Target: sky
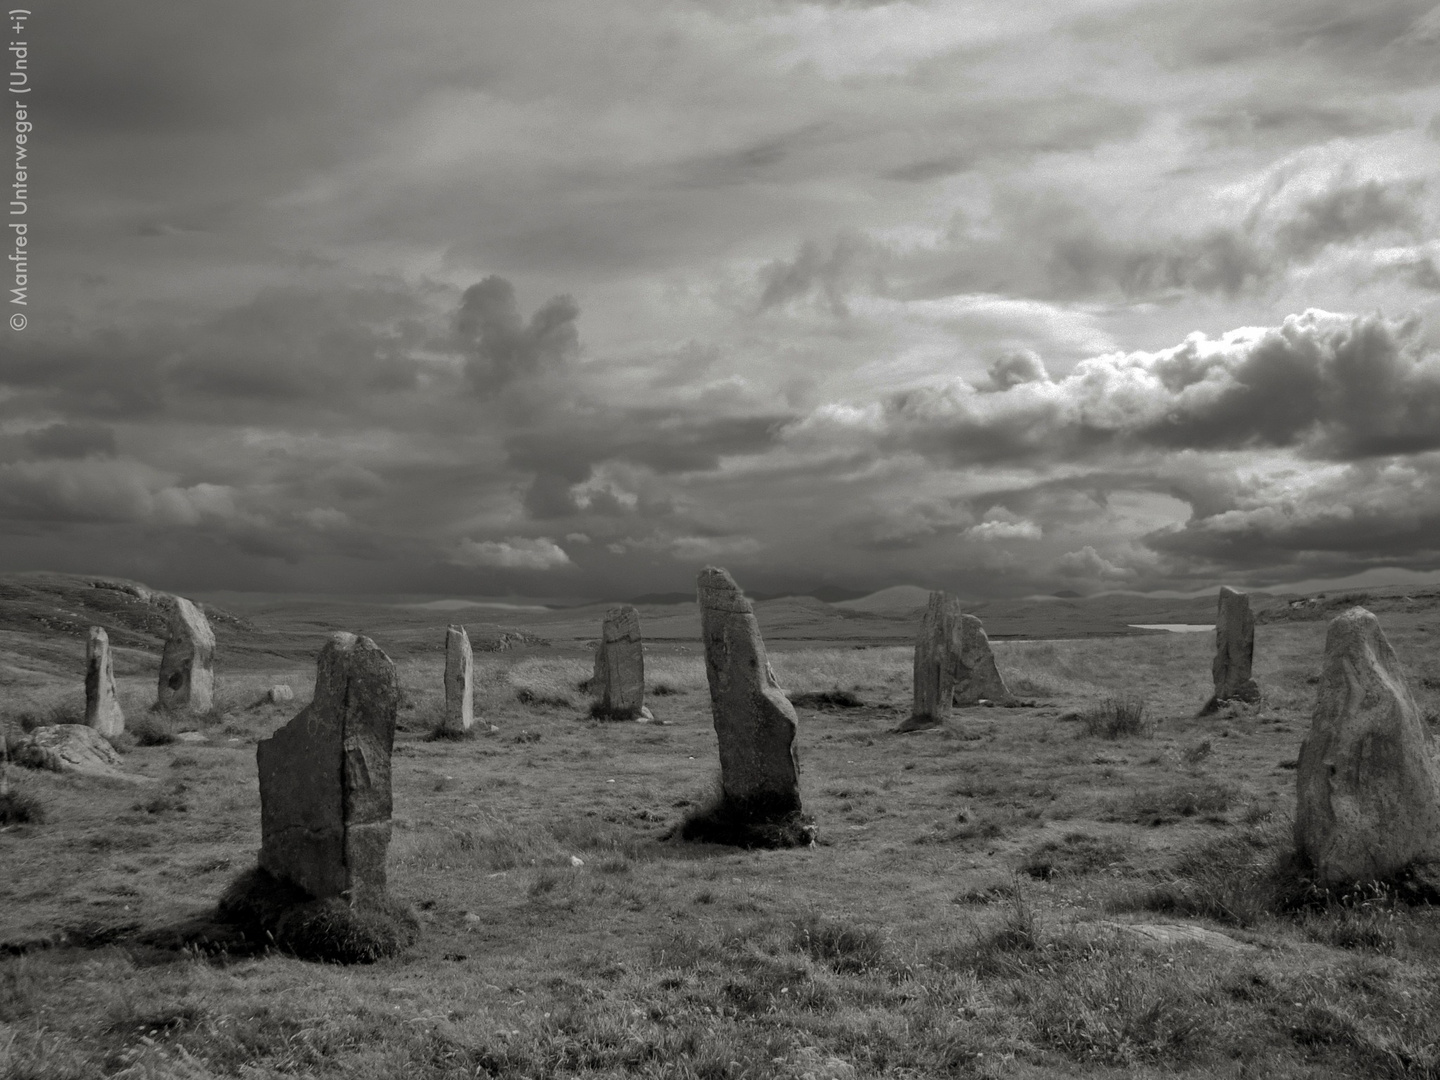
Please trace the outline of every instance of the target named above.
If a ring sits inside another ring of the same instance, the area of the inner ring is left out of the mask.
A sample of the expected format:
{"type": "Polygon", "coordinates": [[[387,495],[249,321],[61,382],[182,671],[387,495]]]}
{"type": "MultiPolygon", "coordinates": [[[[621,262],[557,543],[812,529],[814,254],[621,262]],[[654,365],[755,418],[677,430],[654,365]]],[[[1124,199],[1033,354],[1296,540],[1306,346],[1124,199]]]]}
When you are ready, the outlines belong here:
{"type": "Polygon", "coordinates": [[[128,576],[164,588],[608,599],[688,589],[708,562],[760,593],[916,584],[980,598],[1066,591],[1189,590],[1440,570],[1440,8],[1428,2],[1325,0],[802,2],[791,0],[306,0],[48,0],[25,25],[29,164],[27,240],[26,328],[0,329],[0,566],[128,576]]]}

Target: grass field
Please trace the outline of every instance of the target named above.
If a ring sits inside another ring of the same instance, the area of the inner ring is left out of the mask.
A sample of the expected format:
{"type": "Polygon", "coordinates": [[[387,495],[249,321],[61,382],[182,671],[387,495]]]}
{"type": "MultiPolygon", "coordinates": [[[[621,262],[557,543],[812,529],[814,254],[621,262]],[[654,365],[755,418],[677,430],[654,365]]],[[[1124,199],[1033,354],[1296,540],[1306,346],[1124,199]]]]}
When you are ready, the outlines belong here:
{"type": "MultiPolygon", "coordinates": [[[[717,756],[699,650],[655,648],[646,659],[650,707],[664,724],[597,724],[586,717],[587,656],[477,654],[476,713],[498,730],[461,743],[425,740],[440,712],[442,657],[402,659],[390,890],[422,920],[422,940],[397,959],[357,968],[165,947],[163,933],[210,909],[229,880],[252,865],[260,836],[254,745],[306,703],[313,668],[220,672],[216,711],[197,722],[206,742],[128,745],[124,763],[149,785],[17,772],[14,786],[44,807],[44,821],[0,828],[0,1076],[21,1080],[315,1076],[367,1079],[574,1076],[741,1077],[1440,1076],[1440,916],[1384,895],[1296,907],[1282,880],[1298,746],[1308,725],[1325,626],[1318,622],[1261,626],[1255,668],[1266,699],[1256,711],[1195,719],[1209,692],[1209,634],[998,643],[999,667],[1033,709],[962,709],[945,729],[904,736],[888,734],[910,707],[908,648],[798,647],[771,656],[787,692],[849,690],[863,706],[799,711],[803,801],[821,830],[814,848],[750,853],[663,839],[715,785],[717,756]],[[1104,710],[1120,699],[1142,705],[1149,735],[1105,740],[1062,714],[1104,710]],[[1126,926],[1179,922],[1223,934],[1206,942],[1158,943],[1126,926]],[[298,700],[281,707],[252,704],[275,682],[292,685],[298,700]]],[[[1423,615],[1383,617],[1432,725],[1440,702],[1440,651],[1423,615]]],[[[81,690],[36,677],[13,684],[5,713],[14,725],[73,717],[81,690]]],[[[153,671],[139,652],[116,666],[132,724],[153,698],[153,671]]]]}

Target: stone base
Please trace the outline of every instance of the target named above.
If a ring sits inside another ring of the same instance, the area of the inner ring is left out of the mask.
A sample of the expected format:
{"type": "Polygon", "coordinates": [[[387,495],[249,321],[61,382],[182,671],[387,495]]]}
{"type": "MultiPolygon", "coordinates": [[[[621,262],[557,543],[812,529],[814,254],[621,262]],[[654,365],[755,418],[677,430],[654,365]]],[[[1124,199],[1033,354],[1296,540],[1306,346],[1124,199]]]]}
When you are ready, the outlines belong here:
{"type": "Polygon", "coordinates": [[[814,844],[817,831],[812,819],[798,810],[772,811],[756,806],[742,806],[723,797],[710,806],[702,808],[688,817],[677,829],[679,838],[687,841],[720,844],[733,847],[774,849],[810,846],[814,844]]]}
{"type": "Polygon", "coordinates": [[[1233,704],[1244,705],[1254,705],[1260,702],[1261,696],[1258,686],[1253,679],[1243,684],[1234,695],[1227,698],[1211,697],[1197,715],[1202,716],[1212,715],[1233,704]]]}
{"type": "Polygon", "coordinates": [[[943,722],[939,719],[932,716],[920,716],[912,715],[900,723],[896,728],[892,729],[892,733],[908,733],[939,728],[943,726],[943,722]]]}

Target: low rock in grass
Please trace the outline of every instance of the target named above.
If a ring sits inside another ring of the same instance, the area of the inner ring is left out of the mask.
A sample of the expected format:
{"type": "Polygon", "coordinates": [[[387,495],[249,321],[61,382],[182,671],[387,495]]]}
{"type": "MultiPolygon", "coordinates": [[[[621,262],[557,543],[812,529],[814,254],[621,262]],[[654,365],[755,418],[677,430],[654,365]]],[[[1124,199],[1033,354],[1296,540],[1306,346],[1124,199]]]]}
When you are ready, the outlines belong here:
{"type": "Polygon", "coordinates": [[[28,738],[13,748],[12,755],[17,764],[50,771],[121,779],[142,783],[154,782],[151,778],[125,773],[120,769],[121,759],[109,742],[92,728],[78,723],[40,727],[31,732],[28,738]]]}

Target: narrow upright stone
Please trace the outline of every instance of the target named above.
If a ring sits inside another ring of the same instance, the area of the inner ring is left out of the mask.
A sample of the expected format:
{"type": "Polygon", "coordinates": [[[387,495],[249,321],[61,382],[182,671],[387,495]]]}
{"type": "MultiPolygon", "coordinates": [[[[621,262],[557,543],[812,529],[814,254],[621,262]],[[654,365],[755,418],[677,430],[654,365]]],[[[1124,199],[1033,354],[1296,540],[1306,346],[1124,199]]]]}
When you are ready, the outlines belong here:
{"type": "Polygon", "coordinates": [[[188,600],[178,596],[173,599],[159,677],[158,698],[161,708],[169,710],[184,709],[204,713],[213,705],[213,661],[216,643],[214,634],[202,610],[188,600]]]}
{"type": "Polygon", "coordinates": [[[1254,644],[1254,619],[1247,594],[1223,585],[1219,590],[1215,635],[1216,651],[1212,666],[1214,692],[1201,713],[1214,712],[1230,699],[1255,703],[1260,697],[1258,686],[1251,676],[1254,644]]]}
{"type": "Polygon", "coordinates": [[[592,685],[596,698],[593,714],[609,719],[632,720],[641,716],[644,705],[644,666],[643,645],[638,610],[632,606],[626,605],[610,609],[604,617],[601,638],[595,655],[592,685]]]}
{"type": "Polygon", "coordinates": [[[469,731],[474,723],[473,698],[473,653],[467,632],[463,626],[450,625],[446,635],[446,661],[444,675],[445,701],[444,730],[457,732],[469,731]]]}
{"type": "Polygon", "coordinates": [[[102,627],[92,626],[87,636],[85,689],[86,697],[85,724],[109,740],[122,733],[125,725],[123,712],[119,704],[113,670],[113,661],[106,632],[102,627]]]}
{"type": "Polygon", "coordinates": [[[975,704],[983,699],[999,704],[1009,704],[1015,701],[999,671],[983,624],[977,616],[966,614],[961,616],[959,658],[954,689],[954,704],[963,706],[975,704]]]}
{"type": "Polygon", "coordinates": [[[1297,766],[1297,806],[1294,827],[1295,844],[1321,884],[1329,886],[1385,880],[1413,863],[1434,861],[1440,853],[1440,782],[1431,759],[1428,735],[1397,658],[1372,612],[1356,606],[1331,621],[1326,637],[1324,664],[1311,728],[1302,745],[1297,766]]]}
{"type": "Polygon", "coordinates": [[[913,706],[911,715],[895,730],[905,732],[938,726],[951,715],[955,680],[959,669],[961,612],[959,600],[941,591],[931,591],[915,644],[913,663],[913,706]]]}
{"type": "Polygon", "coordinates": [[[720,757],[722,797],[732,815],[753,822],[778,821],[801,810],[795,742],[797,723],[795,711],[779,686],[770,667],[752,605],[725,570],[708,566],[698,576],[697,589],[708,681],[720,757]]]}
{"type": "Polygon", "coordinates": [[[262,847],[258,864],[274,876],[290,881],[318,899],[342,897],[353,906],[383,898],[386,882],[386,856],[391,833],[391,758],[398,703],[398,682],[393,662],[369,638],[337,632],[318,654],[314,699],[273,736],[256,744],[261,800],[262,847]]]}

